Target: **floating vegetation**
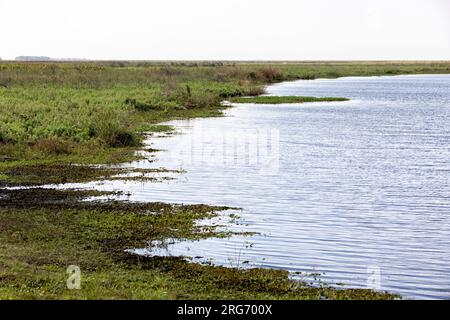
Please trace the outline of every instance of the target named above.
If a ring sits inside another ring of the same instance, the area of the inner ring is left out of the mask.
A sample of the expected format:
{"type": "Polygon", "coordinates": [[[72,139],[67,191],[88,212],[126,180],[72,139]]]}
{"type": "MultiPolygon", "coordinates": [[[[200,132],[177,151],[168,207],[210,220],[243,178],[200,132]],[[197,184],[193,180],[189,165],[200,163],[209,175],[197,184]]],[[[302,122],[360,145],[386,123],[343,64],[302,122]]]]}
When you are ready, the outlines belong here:
{"type": "Polygon", "coordinates": [[[294,96],[258,96],[256,97],[239,97],[231,98],[229,102],[238,103],[244,103],[267,104],[277,104],[296,103],[319,102],[345,101],[350,100],[346,98],[332,97],[316,97],[294,96]]]}

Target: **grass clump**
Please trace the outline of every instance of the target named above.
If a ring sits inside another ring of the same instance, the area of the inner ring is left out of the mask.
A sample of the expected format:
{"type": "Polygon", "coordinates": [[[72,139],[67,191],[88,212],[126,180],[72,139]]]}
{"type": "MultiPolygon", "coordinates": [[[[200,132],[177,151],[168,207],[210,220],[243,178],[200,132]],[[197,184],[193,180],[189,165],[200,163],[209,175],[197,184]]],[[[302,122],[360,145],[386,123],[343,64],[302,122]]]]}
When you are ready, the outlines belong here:
{"type": "Polygon", "coordinates": [[[160,181],[172,179],[171,174],[180,174],[184,172],[180,170],[172,170],[161,168],[151,168],[145,169],[118,167],[54,163],[49,162],[37,164],[31,164],[27,163],[20,165],[14,162],[0,166],[0,186],[38,186],[52,184],[78,183],[102,180],[143,181],[160,181]],[[167,175],[158,176],[162,173],[167,175]]]}
{"type": "Polygon", "coordinates": [[[450,63],[446,62],[295,62],[275,63],[249,62],[245,63],[227,62],[114,62],[34,63],[0,62],[0,140],[0,157],[7,156],[21,159],[54,159],[56,154],[60,160],[78,158],[78,162],[88,161],[99,163],[112,160],[123,161],[123,157],[115,157],[117,148],[134,148],[142,142],[142,129],[149,125],[154,125],[167,120],[199,117],[220,116],[223,108],[221,100],[263,94],[265,84],[286,80],[328,78],[348,76],[389,75],[419,73],[449,73],[450,63]],[[95,155],[99,149],[102,156],[95,155]]]}
{"type": "Polygon", "coordinates": [[[350,100],[346,98],[330,97],[322,97],[318,98],[316,97],[294,96],[258,96],[256,97],[239,97],[231,98],[229,102],[240,103],[244,103],[267,104],[274,104],[295,103],[318,102],[345,101],[350,100]]]}

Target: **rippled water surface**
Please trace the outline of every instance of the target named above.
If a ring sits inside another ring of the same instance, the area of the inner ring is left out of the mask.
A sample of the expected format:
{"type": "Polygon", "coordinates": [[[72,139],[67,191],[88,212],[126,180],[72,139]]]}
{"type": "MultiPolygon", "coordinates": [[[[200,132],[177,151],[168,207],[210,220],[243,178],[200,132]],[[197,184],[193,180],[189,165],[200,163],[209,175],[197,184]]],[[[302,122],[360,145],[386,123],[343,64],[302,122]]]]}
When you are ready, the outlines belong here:
{"type": "MultiPolygon", "coordinates": [[[[278,84],[268,88],[268,95],[336,96],[351,98],[348,102],[280,105],[239,105],[226,111],[228,117],[189,120],[173,122],[181,133],[168,137],[151,139],[152,147],[169,150],[157,153],[156,162],[143,161],[133,164],[140,167],[163,167],[187,170],[174,180],[157,183],[126,182],[124,189],[132,193],[131,200],[214,204],[240,207],[245,230],[260,232],[257,236],[225,239],[211,239],[193,243],[176,243],[169,246],[169,253],[203,257],[219,264],[260,266],[312,273],[321,273],[324,281],[356,287],[374,287],[402,294],[406,298],[450,298],[450,75],[426,75],[303,81],[278,84]]],[[[117,186],[105,184],[102,188],[111,189],[117,186]]]]}

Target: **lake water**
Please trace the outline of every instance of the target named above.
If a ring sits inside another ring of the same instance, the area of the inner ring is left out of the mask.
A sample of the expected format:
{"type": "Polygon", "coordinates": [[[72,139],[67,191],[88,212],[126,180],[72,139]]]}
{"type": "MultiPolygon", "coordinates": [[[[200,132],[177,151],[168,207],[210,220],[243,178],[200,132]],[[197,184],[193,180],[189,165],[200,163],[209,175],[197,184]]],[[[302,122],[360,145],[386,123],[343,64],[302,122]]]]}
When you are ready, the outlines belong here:
{"type": "Polygon", "coordinates": [[[267,88],[268,95],[333,96],[351,98],[348,102],[271,105],[238,105],[226,111],[227,117],[174,121],[180,133],[169,137],[150,138],[151,147],[169,150],[156,153],[156,162],[141,161],[131,164],[138,167],[163,167],[187,170],[174,180],[157,183],[128,182],[120,186],[106,183],[96,188],[107,190],[117,188],[131,192],[130,200],[213,204],[241,207],[242,230],[259,232],[256,236],[172,243],[165,254],[192,256],[224,265],[257,266],[283,269],[295,272],[320,273],[320,279],[330,284],[385,290],[401,294],[406,298],[450,298],[450,75],[403,76],[355,78],[351,77],[329,80],[298,81],[273,85],[267,88]]]}

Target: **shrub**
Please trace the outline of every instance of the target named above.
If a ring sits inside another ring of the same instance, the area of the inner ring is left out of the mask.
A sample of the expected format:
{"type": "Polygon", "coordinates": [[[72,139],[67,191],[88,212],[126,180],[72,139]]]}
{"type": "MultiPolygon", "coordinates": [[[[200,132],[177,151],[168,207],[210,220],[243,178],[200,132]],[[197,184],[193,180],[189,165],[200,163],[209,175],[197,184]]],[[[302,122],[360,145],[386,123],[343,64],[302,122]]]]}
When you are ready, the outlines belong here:
{"type": "Polygon", "coordinates": [[[181,105],[187,108],[205,108],[214,106],[219,105],[220,101],[216,95],[210,92],[204,92],[198,93],[197,91],[197,93],[189,95],[182,95],[180,99],[180,101],[181,105]]]}
{"type": "Polygon", "coordinates": [[[283,76],[281,72],[281,71],[276,68],[272,67],[268,67],[266,68],[262,68],[258,71],[261,73],[262,77],[261,81],[268,82],[280,81],[283,80],[283,76]]]}
{"type": "Polygon", "coordinates": [[[314,80],[316,77],[313,75],[306,74],[306,75],[301,76],[300,78],[303,80],[314,80]]]}
{"type": "Polygon", "coordinates": [[[35,148],[48,154],[69,154],[70,152],[70,145],[68,142],[56,137],[46,137],[48,138],[43,138],[38,140],[34,145],[35,148]]]}
{"type": "Polygon", "coordinates": [[[54,136],[64,138],[69,138],[74,140],[75,141],[81,141],[86,139],[82,139],[82,136],[77,129],[73,125],[60,123],[60,124],[55,125],[51,126],[45,131],[49,132],[48,136],[54,136]]]}
{"type": "Polygon", "coordinates": [[[116,132],[115,134],[109,142],[110,147],[120,147],[135,146],[138,144],[138,140],[136,136],[136,135],[131,132],[127,131],[116,132]]]}
{"type": "Polygon", "coordinates": [[[114,147],[134,146],[138,144],[138,138],[129,128],[128,115],[125,110],[105,108],[101,108],[93,114],[88,125],[88,132],[90,137],[98,139],[109,146],[114,147]]]}

